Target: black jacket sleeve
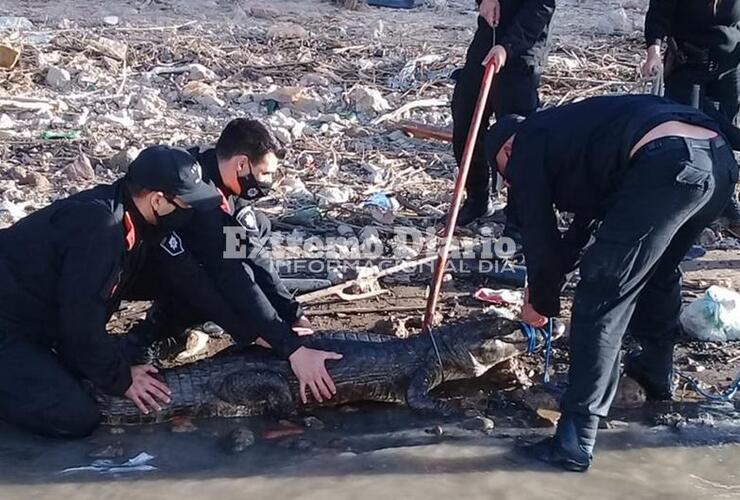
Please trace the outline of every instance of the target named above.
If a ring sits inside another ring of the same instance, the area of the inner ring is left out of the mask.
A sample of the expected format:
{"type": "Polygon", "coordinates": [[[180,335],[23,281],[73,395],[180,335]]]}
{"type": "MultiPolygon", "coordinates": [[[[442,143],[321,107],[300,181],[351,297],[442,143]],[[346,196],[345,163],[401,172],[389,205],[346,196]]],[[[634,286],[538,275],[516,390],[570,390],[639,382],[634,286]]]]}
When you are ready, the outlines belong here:
{"type": "Polygon", "coordinates": [[[508,58],[515,58],[520,56],[533,47],[549,24],[555,10],[555,0],[523,0],[523,4],[517,12],[516,17],[497,42],[506,49],[508,58]]]}
{"type": "Polygon", "coordinates": [[[248,245],[246,262],[250,267],[256,282],[282,319],[291,324],[304,314],[300,305],[290,293],[283,283],[267,250],[266,245],[271,233],[270,221],[265,215],[256,211],[244,200],[239,198],[234,201],[234,217],[248,232],[248,245]]]}
{"type": "Polygon", "coordinates": [[[648,47],[654,45],[660,45],[665,38],[671,33],[671,27],[678,0],[650,0],[649,6],[645,20],[645,40],[648,47]]]}
{"type": "Polygon", "coordinates": [[[582,256],[584,249],[594,232],[598,223],[595,219],[584,217],[576,214],[568,229],[562,238],[563,259],[561,267],[563,275],[570,273],[576,268],[582,256]]]}
{"type": "Polygon", "coordinates": [[[228,302],[239,319],[247,323],[257,335],[265,339],[280,356],[287,358],[301,346],[301,341],[292,330],[290,325],[282,319],[256,282],[253,273],[242,258],[230,258],[225,256],[227,238],[223,228],[238,225],[232,216],[218,209],[206,212],[196,213],[188,226],[183,232],[186,246],[204,267],[224,299],[228,302]]]}
{"type": "Polygon", "coordinates": [[[61,267],[57,293],[59,305],[59,353],[64,359],[106,393],[122,396],[131,384],[130,367],[117,342],[106,331],[108,312],[106,302],[118,280],[120,269],[120,258],[125,249],[122,229],[105,207],[93,207],[86,205],[60,211],[53,217],[53,229],[62,249],[61,267]]]}
{"type": "Polygon", "coordinates": [[[562,266],[563,260],[562,243],[553,206],[553,197],[550,181],[545,168],[546,142],[545,135],[533,131],[517,135],[507,169],[511,178],[512,192],[521,228],[526,263],[530,302],[538,313],[551,317],[558,316],[560,311],[560,289],[563,278],[562,266]]]}

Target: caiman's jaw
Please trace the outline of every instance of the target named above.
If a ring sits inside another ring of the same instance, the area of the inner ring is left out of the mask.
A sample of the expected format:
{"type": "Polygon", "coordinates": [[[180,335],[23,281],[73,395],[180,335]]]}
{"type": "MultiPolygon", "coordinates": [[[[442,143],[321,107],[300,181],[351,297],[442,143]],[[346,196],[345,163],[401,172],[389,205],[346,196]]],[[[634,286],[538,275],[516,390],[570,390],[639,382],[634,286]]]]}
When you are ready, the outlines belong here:
{"type": "Polygon", "coordinates": [[[473,374],[475,377],[479,377],[486,373],[486,372],[495,365],[491,364],[486,364],[482,363],[471,353],[469,353],[470,358],[472,366],[473,374]]]}

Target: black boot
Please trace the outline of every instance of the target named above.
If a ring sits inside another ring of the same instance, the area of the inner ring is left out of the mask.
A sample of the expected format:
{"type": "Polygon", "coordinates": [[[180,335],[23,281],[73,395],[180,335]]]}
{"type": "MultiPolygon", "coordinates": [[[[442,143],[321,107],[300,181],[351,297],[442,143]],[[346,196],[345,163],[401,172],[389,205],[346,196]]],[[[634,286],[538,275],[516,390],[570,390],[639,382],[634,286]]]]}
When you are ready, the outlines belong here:
{"type": "Polygon", "coordinates": [[[654,401],[672,401],[673,389],[673,353],[674,343],[670,341],[654,341],[641,341],[642,350],[636,353],[632,353],[625,359],[625,374],[637,381],[645,390],[647,398],[654,401]]]}
{"type": "Polygon", "coordinates": [[[734,192],[729,202],[723,211],[721,215],[728,219],[728,225],[726,231],[736,238],[740,238],[740,205],[735,197],[734,192]]]}
{"type": "Polygon", "coordinates": [[[574,472],[586,472],[592,464],[592,454],[598,427],[598,417],[586,417],[575,415],[562,414],[555,436],[546,439],[534,444],[523,447],[523,452],[531,458],[574,472]]]}
{"type": "Polygon", "coordinates": [[[473,197],[469,196],[461,206],[458,216],[457,225],[460,226],[464,226],[473,222],[479,218],[492,216],[495,210],[494,205],[487,195],[484,197],[473,197]]]}

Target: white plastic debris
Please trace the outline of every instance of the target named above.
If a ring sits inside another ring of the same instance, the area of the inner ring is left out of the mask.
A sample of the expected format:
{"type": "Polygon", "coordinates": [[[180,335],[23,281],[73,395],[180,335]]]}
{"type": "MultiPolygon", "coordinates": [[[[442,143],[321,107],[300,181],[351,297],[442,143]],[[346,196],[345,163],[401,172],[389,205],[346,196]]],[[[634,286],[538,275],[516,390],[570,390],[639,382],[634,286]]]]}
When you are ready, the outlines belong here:
{"type": "Polygon", "coordinates": [[[145,452],[141,452],[136,456],[124,462],[119,464],[110,459],[100,459],[93,461],[89,466],[72,467],[64,469],[59,473],[66,474],[77,472],[96,472],[104,474],[112,474],[136,472],[147,472],[157,470],[157,467],[148,463],[156,457],[145,452]]]}
{"type": "Polygon", "coordinates": [[[682,311],[680,319],[685,333],[694,339],[702,341],[720,342],[731,340],[740,340],[740,294],[732,290],[715,285],[708,288],[703,297],[696,300],[690,304],[682,311]]]}

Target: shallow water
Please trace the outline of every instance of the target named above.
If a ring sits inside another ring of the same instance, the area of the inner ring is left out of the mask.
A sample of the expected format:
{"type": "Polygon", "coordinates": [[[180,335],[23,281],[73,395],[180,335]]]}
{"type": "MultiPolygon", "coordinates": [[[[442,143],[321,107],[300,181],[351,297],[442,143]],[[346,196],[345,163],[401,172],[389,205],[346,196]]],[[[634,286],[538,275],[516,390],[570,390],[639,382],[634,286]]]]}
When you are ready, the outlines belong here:
{"type": "MultiPolygon", "coordinates": [[[[455,424],[446,424],[442,438],[428,434],[423,426],[406,425],[401,429],[361,434],[346,428],[339,434],[327,431],[303,436],[318,445],[311,451],[299,451],[263,441],[240,455],[225,454],[216,443],[234,422],[203,422],[193,434],[173,434],[165,427],[131,430],[122,436],[101,432],[88,441],[61,443],[0,431],[0,489],[1,500],[70,498],[84,500],[149,499],[153,500],[232,499],[403,499],[591,499],[719,499],[740,497],[740,434],[735,430],[712,428],[683,429],[651,428],[632,423],[627,429],[601,432],[594,469],[586,474],[566,473],[530,462],[514,452],[516,431],[496,431],[493,436],[461,430],[455,424]],[[86,455],[95,446],[116,441],[123,442],[128,458],[144,450],[155,456],[158,471],[112,477],[89,473],[58,475],[62,468],[90,463],[86,455]]],[[[376,419],[383,423],[383,413],[376,419]]]]}

